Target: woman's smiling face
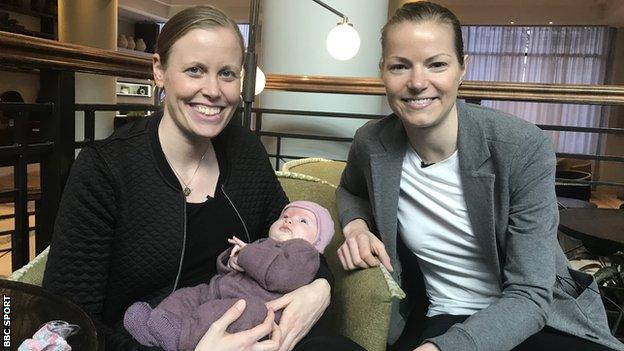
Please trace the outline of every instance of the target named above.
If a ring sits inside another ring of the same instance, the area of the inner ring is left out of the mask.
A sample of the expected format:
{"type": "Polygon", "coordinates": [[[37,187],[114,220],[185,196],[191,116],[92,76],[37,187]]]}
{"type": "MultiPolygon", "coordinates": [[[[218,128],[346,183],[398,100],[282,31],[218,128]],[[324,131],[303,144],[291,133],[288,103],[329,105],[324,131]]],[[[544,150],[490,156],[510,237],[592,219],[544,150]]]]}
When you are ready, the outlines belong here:
{"type": "Polygon", "coordinates": [[[382,76],[389,104],[393,111],[402,121],[406,128],[434,128],[439,125],[443,125],[445,120],[452,115],[456,101],[459,85],[465,73],[465,66],[459,63],[454,44],[454,33],[451,25],[434,21],[427,21],[417,22],[405,21],[391,27],[388,31],[382,64],[382,76]]]}
{"type": "Polygon", "coordinates": [[[240,45],[231,29],[223,27],[215,27],[207,29],[192,29],[177,40],[171,48],[165,66],[156,54],[154,60],[154,71],[155,81],[158,86],[165,89],[165,118],[171,118],[180,131],[191,139],[198,138],[212,138],[218,135],[225,127],[238,106],[240,99],[240,92],[242,61],[240,45]]]}

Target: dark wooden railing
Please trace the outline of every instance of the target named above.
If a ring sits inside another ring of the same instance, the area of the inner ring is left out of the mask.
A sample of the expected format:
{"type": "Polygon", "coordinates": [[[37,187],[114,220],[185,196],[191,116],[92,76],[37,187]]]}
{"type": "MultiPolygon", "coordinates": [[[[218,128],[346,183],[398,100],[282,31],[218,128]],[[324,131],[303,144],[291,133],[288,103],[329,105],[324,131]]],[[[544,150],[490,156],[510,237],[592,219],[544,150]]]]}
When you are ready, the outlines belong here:
{"type": "MultiPolygon", "coordinates": [[[[17,113],[14,144],[0,146],[0,163],[14,166],[14,189],[6,196],[13,196],[15,204],[15,231],[12,238],[12,256],[13,270],[28,262],[28,216],[26,205],[30,198],[26,184],[26,164],[36,162],[41,164],[41,191],[36,210],[36,251],[40,252],[49,244],[62,190],[74,159],[75,150],[93,141],[96,111],[132,110],[153,111],[156,107],[149,105],[76,105],[75,100],[75,72],[148,79],[152,77],[151,59],[144,57],[64,43],[4,32],[0,32],[0,69],[35,70],[39,72],[42,104],[14,104],[0,103],[0,111],[12,111],[17,113]],[[36,112],[41,114],[41,140],[34,142],[28,140],[27,129],[29,115],[36,112]],[[85,138],[81,141],[75,141],[75,111],[83,111],[85,118],[85,138]]],[[[470,100],[503,100],[589,104],[624,105],[624,86],[525,84],[466,81],[460,88],[460,97],[470,100]]],[[[360,78],[276,75],[268,74],[266,89],[273,90],[321,93],[384,95],[384,90],[380,78],[360,78]]],[[[279,138],[288,137],[349,142],[351,138],[337,138],[319,135],[299,135],[262,130],[262,115],[271,114],[373,119],[381,116],[373,115],[263,109],[255,108],[256,129],[258,134],[279,138]]],[[[621,128],[591,128],[568,126],[540,126],[544,129],[609,134],[624,134],[621,128]]],[[[566,156],[597,160],[624,161],[621,156],[597,155],[560,154],[566,156]]],[[[279,148],[276,157],[296,158],[296,155],[281,155],[279,148]]],[[[595,181],[590,184],[602,184],[595,181]]]]}
{"type": "Polygon", "coordinates": [[[5,32],[0,32],[0,64],[7,66],[13,66],[20,69],[29,68],[40,70],[79,72],[106,75],[149,79],[152,78],[152,67],[150,59],[129,54],[70,44],[5,32]]]}
{"type": "MultiPolygon", "coordinates": [[[[616,85],[570,85],[490,82],[476,81],[464,81],[459,90],[459,98],[473,100],[501,100],[562,103],[612,105],[624,105],[624,86],[616,85]]],[[[266,81],[266,89],[299,92],[375,95],[386,95],[381,79],[377,78],[339,77],[313,76],[275,75],[269,74],[266,81]]]]}
{"type": "MultiPolygon", "coordinates": [[[[109,106],[75,105],[75,72],[139,78],[151,78],[151,63],[149,59],[132,55],[10,33],[0,32],[0,65],[1,69],[35,70],[39,72],[40,82],[40,96],[44,102],[39,104],[0,103],[0,111],[16,113],[13,144],[0,146],[0,160],[2,166],[14,166],[14,189],[7,192],[6,197],[13,195],[15,206],[15,229],[11,237],[12,269],[16,270],[28,262],[28,223],[27,200],[36,200],[36,253],[41,252],[50,242],[60,197],[74,159],[75,149],[94,139],[94,110],[119,110],[117,106],[113,109],[109,106]],[[35,194],[28,191],[26,167],[27,163],[40,163],[41,189],[35,194]],[[28,141],[28,117],[35,112],[41,114],[39,142],[28,141]],[[85,135],[88,140],[75,142],[75,111],[85,111],[85,135]]],[[[155,107],[130,105],[133,110],[153,110],[155,107]]]]}

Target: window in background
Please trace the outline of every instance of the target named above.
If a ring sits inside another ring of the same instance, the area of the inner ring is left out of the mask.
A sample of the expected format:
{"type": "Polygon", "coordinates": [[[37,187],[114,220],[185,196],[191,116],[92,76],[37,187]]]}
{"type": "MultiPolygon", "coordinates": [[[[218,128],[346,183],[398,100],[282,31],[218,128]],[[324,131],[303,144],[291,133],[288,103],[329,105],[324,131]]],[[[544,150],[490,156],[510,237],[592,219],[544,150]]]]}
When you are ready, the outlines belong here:
{"type": "MultiPolygon", "coordinates": [[[[464,41],[465,53],[469,55],[467,76],[468,80],[563,84],[604,84],[611,39],[609,28],[592,26],[558,26],[538,27],[516,26],[463,26],[462,30],[464,41]]],[[[493,101],[483,101],[482,105],[506,111],[536,124],[566,125],[598,128],[603,107],[596,105],[583,105],[493,101]]],[[[598,134],[591,133],[551,132],[554,145],[558,152],[593,154],[597,151],[598,134]]]]}
{"type": "Polygon", "coordinates": [[[247,23],[238,23],[238,26],[241,33],[243,37],[245,49],[247,49],[249,37],[249,29],[250,25],[247,23]]]}

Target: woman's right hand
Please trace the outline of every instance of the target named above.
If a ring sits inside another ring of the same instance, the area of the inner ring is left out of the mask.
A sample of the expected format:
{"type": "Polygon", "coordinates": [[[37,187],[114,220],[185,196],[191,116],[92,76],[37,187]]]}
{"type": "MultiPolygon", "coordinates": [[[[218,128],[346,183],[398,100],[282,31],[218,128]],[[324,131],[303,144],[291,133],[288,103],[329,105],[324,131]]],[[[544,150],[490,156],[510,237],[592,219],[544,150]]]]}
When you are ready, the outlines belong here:
{"type": "Polygon", "coordinates": [[[227,333],[226,328],[241,316],[245,308],[245,300],[239,300],[236,304],[226,311],[222,317],[215,321],[204,335],[196,347],[194,351],[237,351],[241,350],[246,351],[275,351],[279,349],[279,343],[281,339],[281,333],[278,325],[274,323],[274,312],[270,308],[263,323],[251,329],[233,334],[227,333]],[[257,341],[270,334],[270,339],[259,342],[257,341]]]}
{"type": "Polygon", "coordinates": [[[381,240],[371,233],[366,222],[361,219],[355,219],[347,224],[343,229],[345,241],[337,250],[337,254],[344,269],[347,270],[354,270],[360,268],[378,267],[380,263],[384,265],[388,271],[392,272],[393,270],[390,260],[384,245],[381,240]]]}

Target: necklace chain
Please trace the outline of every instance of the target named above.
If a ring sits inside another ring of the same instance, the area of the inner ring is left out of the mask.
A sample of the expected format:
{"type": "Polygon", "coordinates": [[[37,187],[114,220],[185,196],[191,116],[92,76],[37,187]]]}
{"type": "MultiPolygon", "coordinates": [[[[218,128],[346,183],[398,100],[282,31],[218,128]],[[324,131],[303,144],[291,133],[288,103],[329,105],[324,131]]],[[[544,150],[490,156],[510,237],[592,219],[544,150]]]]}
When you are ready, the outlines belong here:
{"type": "Polygon", "coordinates": [[[184,192],[185,197],[187,197],[191,194],[192,190],[190,187],[194,178],[197,173],[200,166],[202,162],[210,148],[210,145],[202,155],[198,162],[196,167],[191,177],[187,183],[183,178],[178,172],[169,160],[167,156],[163,151],[163,153],[167,162],[175,174],[178,178],[184,185],[183,194],[184,192]]]}

